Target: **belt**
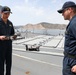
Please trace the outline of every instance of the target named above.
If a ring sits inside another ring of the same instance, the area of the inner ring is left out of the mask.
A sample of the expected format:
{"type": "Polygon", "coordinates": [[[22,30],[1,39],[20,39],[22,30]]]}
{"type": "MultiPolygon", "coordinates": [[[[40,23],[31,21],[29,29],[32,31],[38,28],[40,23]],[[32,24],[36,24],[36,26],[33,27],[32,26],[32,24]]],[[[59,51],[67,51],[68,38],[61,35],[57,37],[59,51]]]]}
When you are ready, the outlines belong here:
{"type": "Polygon", "coordinates": [[[75,59],[76,59],[76,55],[74,55],[64,52],[64,55],[70,58],[75,59]]]}

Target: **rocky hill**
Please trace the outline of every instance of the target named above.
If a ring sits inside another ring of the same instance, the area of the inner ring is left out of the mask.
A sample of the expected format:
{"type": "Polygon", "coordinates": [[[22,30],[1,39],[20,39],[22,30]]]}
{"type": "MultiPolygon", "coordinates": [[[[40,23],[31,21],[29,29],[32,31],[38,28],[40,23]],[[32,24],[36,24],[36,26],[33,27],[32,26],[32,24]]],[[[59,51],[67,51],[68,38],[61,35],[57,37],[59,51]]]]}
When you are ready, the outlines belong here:
{"type": "Polygon", "coordinates": [[[40,22],[42,23],[34,24],[28,24],[24,26],[23,27],[23,28],[28,29],[65,29],[66,27],[66,25],[64,24],[55,24],[44,22],[40,22]]]}

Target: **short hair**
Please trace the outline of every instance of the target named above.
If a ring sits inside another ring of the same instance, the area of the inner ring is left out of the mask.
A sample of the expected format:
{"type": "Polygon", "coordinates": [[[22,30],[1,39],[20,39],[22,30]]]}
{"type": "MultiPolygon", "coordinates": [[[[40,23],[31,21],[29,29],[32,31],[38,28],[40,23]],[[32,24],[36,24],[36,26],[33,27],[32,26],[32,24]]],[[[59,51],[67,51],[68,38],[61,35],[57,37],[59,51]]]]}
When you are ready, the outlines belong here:
{"type": "Polygon", "coordinates": [[[74,13],[76,13],[76,7],[70,7],[72,8],[74,13]]]}

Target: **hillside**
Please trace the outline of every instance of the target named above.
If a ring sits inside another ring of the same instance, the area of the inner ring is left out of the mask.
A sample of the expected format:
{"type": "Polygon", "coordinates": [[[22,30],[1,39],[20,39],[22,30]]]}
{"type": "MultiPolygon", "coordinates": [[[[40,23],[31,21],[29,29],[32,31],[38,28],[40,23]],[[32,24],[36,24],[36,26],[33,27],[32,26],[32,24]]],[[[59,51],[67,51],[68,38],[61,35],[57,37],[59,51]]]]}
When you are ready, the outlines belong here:
{"type": "Polygon", "coordinates": [[[24,26],[23,27],[23,28],[28,29],[65,29],[66,27],[66,25],[64,24],[55,24],[44,22],[40,22],[42,23],[34,24],[28,24],[24,26]]]}

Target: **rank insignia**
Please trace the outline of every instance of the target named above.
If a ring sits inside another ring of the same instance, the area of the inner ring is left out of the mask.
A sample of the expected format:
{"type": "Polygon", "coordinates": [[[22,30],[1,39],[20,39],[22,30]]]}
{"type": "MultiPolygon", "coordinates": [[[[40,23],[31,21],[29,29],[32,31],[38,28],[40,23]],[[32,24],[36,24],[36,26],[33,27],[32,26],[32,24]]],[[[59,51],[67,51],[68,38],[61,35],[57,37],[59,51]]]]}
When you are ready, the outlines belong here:
{"type": "Polygon", "coordinates": [[[9,26],[12,26],[10,23],[9,26]]]}

